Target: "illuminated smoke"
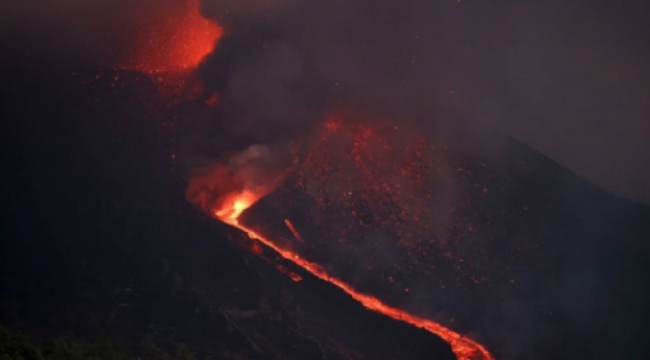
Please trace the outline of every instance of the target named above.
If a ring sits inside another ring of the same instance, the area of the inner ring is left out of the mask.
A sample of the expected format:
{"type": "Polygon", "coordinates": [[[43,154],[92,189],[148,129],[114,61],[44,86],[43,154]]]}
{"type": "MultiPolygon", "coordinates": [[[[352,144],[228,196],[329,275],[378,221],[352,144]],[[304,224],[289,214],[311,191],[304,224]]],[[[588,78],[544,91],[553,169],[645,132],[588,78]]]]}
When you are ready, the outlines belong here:
{"type": "Polygon", "coordinates": [[[269,148],[263,145],[252,145],[245,150],[230,156],[226,155],[224,161],[214,161],[194,170],[190,174],[186,197],[190,202],[198,206],[205,211],[220,218],[228,218],[235,219],[245,210],[264,196],[275,190],[282,180],[284,173],[280,171],[281,167],[269,148]],[[217,214],[214,209],[219,209],[217,214]]]}
{"type": "Polygon", "coordinates": [[[200,0],[162,0],[154,2],[150,1],[142,3],[139,11],[135,10],[135,19],[129,30],[128,38],[125,42],[122,58],[117,67],[140,71],[150,74],[161,74],[192,71],[198,66],[205,56],[212,52],[218,39],[222,36],[222,30],[216,23],[205,18],[200,13],[200,0]]]}

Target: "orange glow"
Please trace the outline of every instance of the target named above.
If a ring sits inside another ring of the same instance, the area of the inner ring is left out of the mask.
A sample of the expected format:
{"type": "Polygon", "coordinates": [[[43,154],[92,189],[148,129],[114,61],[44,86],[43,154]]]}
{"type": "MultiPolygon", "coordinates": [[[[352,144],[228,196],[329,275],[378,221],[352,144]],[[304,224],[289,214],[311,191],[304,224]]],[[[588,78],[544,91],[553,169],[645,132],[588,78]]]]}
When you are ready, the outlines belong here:
{"type": "MultiPolygon", "coordinates": [[[[330,282],[344,291],[367,308],[385,315],[393,319],[405,322],[428,331],[438,336],[450,344],[453,351],[459,360],[495,360],[484,346],[431,320],[423,319],[391,306],[370,295],[359,292],[343,281],[329,275],[324,268],[303,258],[298,254],[290,250],[284,249],[277,245],[272,241],[253,230],[239,223],[238,218],[241,213],[259,199],[246,192],[235,196],[224,209],[216,209],[212,212],[222,221],[245,232],[250,238],[258,241],[273,249],[283,257],[301,267],[321,279],[330,282]]],[[[287,219],[286,225],[292,227],[287,219]]]]}
{"type": "Polygon", "coordinates": [[[214,213],[218,218],[225,222],[230,224],[229,220],[230,221],[236,221],[243,211],[250,207],[254,203],[258,200],[261,196],[249,191],[244,191],[242,193],[228,199],[222,209],[216,210],[215,209],[214,213]]]}
{"type": "Polygon", "coordinates": [[[304,241],[291,222],[287,219],[285,219],[285,223],[296,239],[301,242],[305,242],[304,241]]]}
{"type": "Polygon", "coordinates": [[[275,267],[281,272],[286,275],[293,280],[293,281],[298,282],[302,281],[303,279],[301,276],[294,272],[283,266],[278,264],[274,264],[275,267]]]}
{"type": "Polygon", "coordinates": [[[151,74],[182,72],[188,72],[193,70],[198,66],[205,56],[213,51],[217,40],[223,35],[222,29],[216,24],[203,17],[200,13],[200,0],[162,0],[155,2],[147,2],[148,7],[137,12],[137,25],[133,27],[127,48],[128,55],[121,62],[120,67],[125,69],[136,70],[151,74]],[[156,5],[151,9],[152,3],[156,5]]]}

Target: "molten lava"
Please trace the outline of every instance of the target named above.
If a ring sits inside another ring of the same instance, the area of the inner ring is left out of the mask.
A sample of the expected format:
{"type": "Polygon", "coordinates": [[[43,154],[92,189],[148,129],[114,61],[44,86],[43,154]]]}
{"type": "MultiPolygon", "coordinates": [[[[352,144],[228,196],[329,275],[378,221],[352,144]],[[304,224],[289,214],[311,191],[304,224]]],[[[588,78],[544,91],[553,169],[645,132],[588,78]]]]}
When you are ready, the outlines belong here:
{"type": "MultiPolygon", "coordinates": [[[[241,224],[238,219],[242,212],[262,197],[250,192],[245,191],[230,197],[223,208],[214,209],[212,213],[220,220],[245,232],[250,238],[258,241],[273,249],[284,258],[296,264],[321,279],[327,281],[343,290],[353,298],[363,304],[366,308],[426,330],[440,337],[451,345],[453,351],[459,360],[494,360],[493,356],[480,344],[433,321],[417,317],[387,304],[372,296],[359,292],[343,281],[329,275],[323,267],[302,257],[297,253],[279,246],[270,239],[263,236],[259,233],[241,224]]],[[[292,224],[287,220],[286,225],[292,224]]]]}
{"type": "Polygon", "coordinates": [[[287,219],[285,219],[285,223],[294,236],[296,240],[297,240],[304,243],[304,241],[301,236],[297,231],[291,222],[287,219]]]}
{"type": "Polygon", "coordinates": [[[226,200],[226,205],[220,210],[215,210],[215,215],[220,219],[228,223],[231,223],[228,221],[235,221],[240,216],[242,212],[248,208],[259,199],[259,196],[252,192],[245,191],[238,195],[239,196],[231,197],[226,200]]]}

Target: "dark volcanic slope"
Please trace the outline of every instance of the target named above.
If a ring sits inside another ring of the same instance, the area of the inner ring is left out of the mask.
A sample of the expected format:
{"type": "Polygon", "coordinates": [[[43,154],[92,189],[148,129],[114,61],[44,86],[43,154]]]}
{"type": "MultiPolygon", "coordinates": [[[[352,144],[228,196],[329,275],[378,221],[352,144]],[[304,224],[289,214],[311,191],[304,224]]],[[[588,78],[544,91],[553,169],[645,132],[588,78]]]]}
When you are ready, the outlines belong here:
{"type": "Polygon", "coordinates": [[[1,183],[2,211],[0,231],[0,324],[39,337],[71,332],[91,338],[115,334],[134,344],[149,336],[164,346],[183,341],[201,355],[222,359],[453,359],[449,346],[430,334],[372,313],[328,285],[307,277],[303,283],[295,283],[261,259],[238,247],[240,233],[200,214],[183,199],[184,185],[170,161],[173,136],[163,125],[171,121],[165,114],[152,111],[151,102],[157,95],[147,79],[131,73],[116,73],[106,69],[70,76],[70,72],[27,63],[15,68],[5,68],[2,92],[2,172],[1,183]]]}
{"type": "MultiPolygon", "coordinates": [[[[507,359],[641,358],[648,350],[646,324],[650,317],[646,304],[650,298],[647,280],[650,270],[646,260],[650,252],[650,208],[607,193],[524,145],[513,141],[498,159],[472,158],[449,150],[448,157],[457,173],[453,175],[454,182],[471,185],[458,191],[458,199],[448,223],[451,230],[437,234],[417,230],[427,219],[420,216],[409,229],[409,219],[395,217],[386,224],[384,220],[393,213],[409,213],[403,204],[377,201],[375,193],[370,198],[362,195],[369,185],[341,183],[335,171],[326,178],[311,179],[301,174],[291,177],[280,190],[263,199],[245,214],[244,222],[324,266],[331,273],[363,291],[422,316],[433,318],[461,332],[474,332],[497,357],[507,359]],[[297,241],[285,225],[284,219],[290,219],[304,241],[297,241]],[[326,185],[326,191],[319,191],[314,183],[326,185]],[[345,194],[342,200],[336,197],[340,192],[345,194]]],[[[408,207],[415,202],[406,196],[408,207]]]]}

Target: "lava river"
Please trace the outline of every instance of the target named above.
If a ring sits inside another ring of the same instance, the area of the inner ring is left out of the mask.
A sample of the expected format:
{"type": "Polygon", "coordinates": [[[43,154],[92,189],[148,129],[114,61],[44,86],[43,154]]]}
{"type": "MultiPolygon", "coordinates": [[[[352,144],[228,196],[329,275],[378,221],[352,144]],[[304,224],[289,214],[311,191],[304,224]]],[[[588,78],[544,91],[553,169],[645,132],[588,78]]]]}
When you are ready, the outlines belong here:
{"type": "Polygon", "coordinates": [[[493,360],[494,358],[484,346],[431,320],[421,318],[389,305],[372,296],[357,291],[352,286],[337,278],[330,276],[322,266],[307,260],[296,253],[278,246],[274,241],[243,225],[238,220],[240,215],[260,198],[253,193],[245,192],[233,198],[222,208],[213,210],[213,216],[227,224],[242,230],[252,239],[256,240],[273,249],[283,257],[301,267],[317,277],[336,286],[344,291],[367,308],[385,315],[396,320],[402,321],[426,330],[438,336],[450,344],[453,351],[459,360],[493,360]]]}

